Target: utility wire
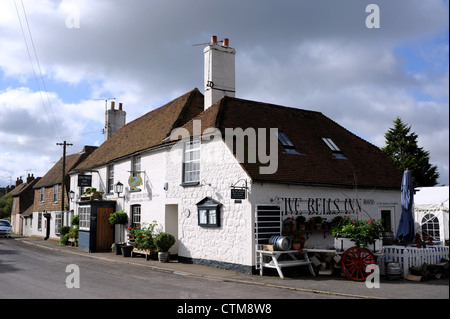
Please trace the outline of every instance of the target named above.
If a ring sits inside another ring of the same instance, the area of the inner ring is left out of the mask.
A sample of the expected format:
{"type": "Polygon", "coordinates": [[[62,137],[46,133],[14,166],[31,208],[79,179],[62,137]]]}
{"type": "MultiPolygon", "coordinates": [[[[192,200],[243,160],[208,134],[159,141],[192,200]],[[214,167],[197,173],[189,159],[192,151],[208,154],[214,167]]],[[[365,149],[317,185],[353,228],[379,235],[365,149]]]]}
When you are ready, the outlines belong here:
{"type": "Polygon", "coordinates": [[[48,118],[49,122],[50,123],[54,122],[52,128],[55,135],[58,135],[61,139],[61,135],[58,124],[56,120],[45,83],[42,73],[41,67],[39,61],[35,47],[33,39],[28,21],[25,8],[22,0],[21,1],[23,11],[29,35],[35,58],[37,64],[44,90],[51,113],[53,121],[52,121],[50,117],[49,112],[45,104],[44,99],[42,95],[42,91],[40,87],[38,77],[34,68],[33,61],[28,44],[26,36],[20,16],[16,1],[14,0],[14,2],[21,29],[26,47],[28,55],[34,76],[40,95],[41,100],[48,118]]]}

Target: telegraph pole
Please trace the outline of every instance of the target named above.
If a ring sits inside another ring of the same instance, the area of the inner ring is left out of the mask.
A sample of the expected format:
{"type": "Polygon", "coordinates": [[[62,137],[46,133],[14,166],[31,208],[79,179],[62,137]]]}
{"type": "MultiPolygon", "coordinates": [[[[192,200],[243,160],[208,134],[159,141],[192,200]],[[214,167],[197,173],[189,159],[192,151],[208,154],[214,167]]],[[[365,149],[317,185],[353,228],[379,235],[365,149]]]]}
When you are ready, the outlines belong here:
{"type": "Polygon", "coordinates": [[[72,146],[73,144],[66,143],[66,141],[62,142],[64,143],[58,143],[55,145],[62,146],[63,146],[63,162],[62,181],[62,190],[61,209],[61,215],[62,223],[63,225],[65,208],[64,206],[64,202],[65,182],[65,174],[66,154],[66,147],[68,146],[72,146]]]}

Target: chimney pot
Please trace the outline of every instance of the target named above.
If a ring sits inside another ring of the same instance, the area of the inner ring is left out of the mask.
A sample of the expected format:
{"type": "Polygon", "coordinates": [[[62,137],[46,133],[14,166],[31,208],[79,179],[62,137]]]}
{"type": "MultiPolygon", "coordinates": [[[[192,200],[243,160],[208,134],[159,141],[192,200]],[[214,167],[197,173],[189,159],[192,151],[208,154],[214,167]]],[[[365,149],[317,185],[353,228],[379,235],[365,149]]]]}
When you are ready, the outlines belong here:
{"type": "Polygon", "coordinates": [[[211,42],[212,44],[216,44],[217,42],[217,36],[213,35],[212,37],[211,35],[211,42]]]}
{"type": "Polygon", "coordinates": [[[111,110],[114,110],[115,108],[115,102],[113,101],[111,101],[111,110]]]}
{"type": "Polygon", "coordinates": [[[119,103],[119,110],[122,111],[122,103],[119,103]]]}
{"type": "Polygon", "coordinates": [[[224,38],[223,41],[223,46],[228,47],[229,45],[229,39],[228,38],[224,38]]]}

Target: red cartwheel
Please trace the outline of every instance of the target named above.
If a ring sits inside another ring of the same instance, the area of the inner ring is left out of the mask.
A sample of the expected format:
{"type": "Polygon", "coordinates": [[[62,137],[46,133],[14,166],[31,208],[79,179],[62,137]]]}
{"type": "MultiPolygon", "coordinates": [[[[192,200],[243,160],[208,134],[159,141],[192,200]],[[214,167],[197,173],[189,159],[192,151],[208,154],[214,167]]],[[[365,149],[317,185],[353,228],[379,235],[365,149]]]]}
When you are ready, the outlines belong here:
{"type": "Polygon", "coordinates": [[[373,254],[369,250],[362,248],[356,247],[352,247],[345,251],[342,257],[341,264],[342,262],[342,269],[345,275],[350,279],[356,281],[363,281],[371,274],[366,272],[366,267],[371,264],[375,264],[375,260],[373,254]]]}

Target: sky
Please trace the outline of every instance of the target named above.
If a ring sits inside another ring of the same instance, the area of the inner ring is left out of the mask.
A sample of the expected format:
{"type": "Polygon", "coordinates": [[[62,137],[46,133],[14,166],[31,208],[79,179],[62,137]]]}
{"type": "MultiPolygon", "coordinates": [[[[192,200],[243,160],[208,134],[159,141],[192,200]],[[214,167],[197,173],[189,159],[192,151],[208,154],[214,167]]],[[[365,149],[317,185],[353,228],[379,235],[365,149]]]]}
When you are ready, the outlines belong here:
{"type": "Polygon", "coordinates": [[[27,175],[42,176],[61,158],[63,150],[57,143],[68,142],[67,154],[80,152],[84,145],[101,145],[104,140],[105,101],[115,97],[116,104],[122,103],[129,122],[195,88],[203,92],[203,48],[212,35],[230,39],[230,46],[236,49],[236,97],[321,112],[356,135],[379,147],[385,146],[384,134],[393,126],[393,121],[399,116],[418,136],[419,146],[430,152],[430,163],[438,166],[439,185],[449,185],[449,0],[315,0],[226,0],[0,0],[0,186],[11,184],[20,176],[25,180],[27,175]]]}

